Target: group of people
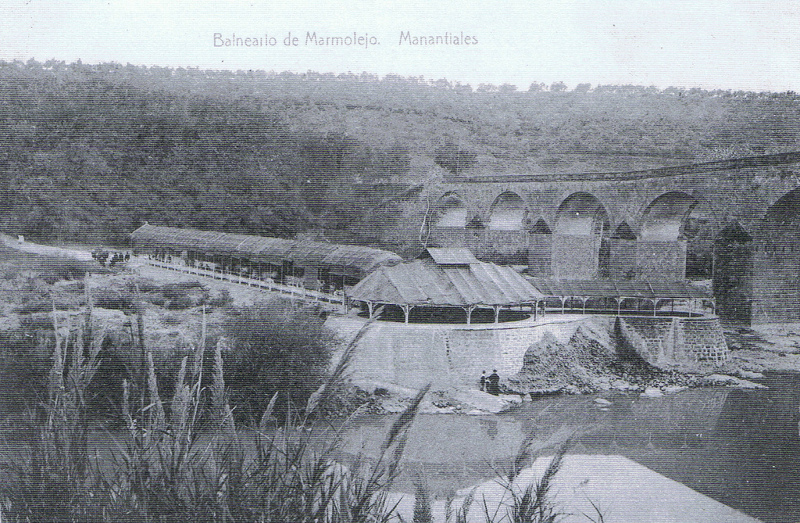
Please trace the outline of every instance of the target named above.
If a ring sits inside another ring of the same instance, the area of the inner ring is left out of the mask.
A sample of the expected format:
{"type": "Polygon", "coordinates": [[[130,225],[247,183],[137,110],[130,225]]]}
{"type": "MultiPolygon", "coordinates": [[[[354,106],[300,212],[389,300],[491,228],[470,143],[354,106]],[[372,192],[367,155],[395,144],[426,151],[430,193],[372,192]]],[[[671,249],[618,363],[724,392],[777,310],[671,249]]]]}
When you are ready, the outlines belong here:
{"type": "Polygon", "coordinates": [[[480,380],[480,390],[486,392],[490,394],[497,395],[500,393],[499,382],[500,379],[496,369],[494,369],[491,374],[487,377],[485,371],[483,371],[480,380]]]}
{"type": "Polygon", "coordinates": [[[130,260],[130,253],[116,252],[111,253],[107,251],[92,251],[92,258],[99,262],[102,266],[106,266],[106,262],[108,261],[108,266],[112,267],[118,263],[126,262],[130,260]]]}

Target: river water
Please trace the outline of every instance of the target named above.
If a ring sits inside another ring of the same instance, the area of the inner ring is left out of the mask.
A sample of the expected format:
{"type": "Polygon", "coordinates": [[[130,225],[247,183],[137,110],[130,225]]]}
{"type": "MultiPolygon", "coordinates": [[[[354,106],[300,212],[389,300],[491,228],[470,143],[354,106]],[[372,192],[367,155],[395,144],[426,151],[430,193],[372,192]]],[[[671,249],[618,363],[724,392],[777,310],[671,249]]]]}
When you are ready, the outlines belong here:
{"type": "MultiPolygon", "coordinates": [[[[583,396],[560,396],[539,399],[499,415],[479,416],[420,414],[414,422],[404,456],[403,475],[395,486],[401,491],[413,492],[412,479],[415,473],[423,473],[434,496],[442,496],[493,478],[506,469],[527,433],[534,433],[534,447],[543,454],[551,454],[568,436],[572,436],[571,454],[619,455],[735,509],[767,522],[800,521],[800,438],[798,434],[800,395],[800,373],[768,374],[761,382],[770,389],[754,390],[723,388],[692,389],[658,398],[644,398],[636,394],[611,393],[583,396]],[[595,402],[598,397],[611,401],[610,406],[595,402]]],[[[348,453],[374,454],[394,418],[369,415],[359,420],[348,435],[344,450],[348,453]]]]}

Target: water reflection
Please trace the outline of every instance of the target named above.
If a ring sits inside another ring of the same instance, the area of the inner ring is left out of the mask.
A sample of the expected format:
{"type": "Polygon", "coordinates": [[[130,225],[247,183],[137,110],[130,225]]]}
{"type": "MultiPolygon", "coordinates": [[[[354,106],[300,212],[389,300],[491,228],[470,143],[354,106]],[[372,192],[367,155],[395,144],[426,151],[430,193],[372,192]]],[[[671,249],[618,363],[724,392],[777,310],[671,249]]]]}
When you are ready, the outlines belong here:
{"type": "MultiPolygon", "coordinates": [[[[770,390],[695,389],[659,398],[642,398],[637,395],[615,394],[602,395],[613,403],[606,407],[594,402],[595,396],[573,396],[546,398],[525,405],[511,413],[498,416],[467,416],[421,415],[413,425],[404,459],[405,473],[423,472],[435,494],[443,494],[489,479],[506,469],[525,435],[532,431],[536,436],[534,446],[549,453],[570,435],[574,435],[573,454],[615,454],[623,456],[716,500],[768,522],[800,521],[800,438],[798,434],[798,405],[800,401],[800,374],[776,374],[764,379],[770,390]]],[[[391,420],[381,417],[362,419],[345,447],[345,452],[370,454],[375,451],[391,420]]],[[[399,481],[399,488],[412,491],[407,475],[399,481]]]]}

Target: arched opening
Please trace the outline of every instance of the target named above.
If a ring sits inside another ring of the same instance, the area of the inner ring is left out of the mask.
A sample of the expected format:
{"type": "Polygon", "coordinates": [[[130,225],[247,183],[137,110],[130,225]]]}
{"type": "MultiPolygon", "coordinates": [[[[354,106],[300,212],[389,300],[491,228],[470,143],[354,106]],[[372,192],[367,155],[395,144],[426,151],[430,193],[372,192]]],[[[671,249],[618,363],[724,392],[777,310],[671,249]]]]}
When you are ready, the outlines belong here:
{"type": "Polygon", "coordinates": [[[436,227],[465,227],[467,223],[467,217],[468,211],[466,206],[460,196],[455,193],[447,193],[441,197],[437,203],[435,210],[435,218],[433,222],[436,227]]]}
{"type": "Polygon", "coordinates": [[[483,255],[485,259],[501,265],[528,265],[528,236],[524,226],[526,214],[524,202],[518,194],[506,190],[495,199],[490,208],[486,224],[486,251],[483,255]]]}
{"type": "Polygon", "coordinates": [[[752,272],[752,306],[751,317],[758,322],[766,322],[795,321],[800,320],[800,189],[796,189],[784,195],[767,210],[754,236],[752,272]]]}
{"type": "Polygon", "coordinates": [[[608,275],[609,269],[608,264],[609,260],[607,249],[603,249],[603,240],[610,228],[610,221],[605,208],[596,197],[588,193],[579,192],[571,195],[562,202],[557,212],[552,243],[552,272],[555,277],[566,279],[589,279],[608,275]]]}
{"type": "Polygon", "coordinates": [[[562,202],[558,209],[555,226],[556,234],[576,236],[602,236],[610,227],[609,219],[605,208],[595,196],[588,193],[579,192],[571,195],[562,202]]]}
{"type": "Polygon", "coordinates": [[[521,197],[515,193],[508,191],[499,195],[493,203],[490,209],[490,216],[488,226],[489,230],[522,230],[525,216],[525,204],[521,197]]]}
{"type": "Polygon", "coordinates": [[[710,225],[713,220],[712,211],[706,203],[684,192],[673,191],[661,195],[650,203],[643,214],[639,243],[638,269],[642,277],[679,280],[684,278],[699,279],[710,279],[713,266],[713,232],[710,225]]]}

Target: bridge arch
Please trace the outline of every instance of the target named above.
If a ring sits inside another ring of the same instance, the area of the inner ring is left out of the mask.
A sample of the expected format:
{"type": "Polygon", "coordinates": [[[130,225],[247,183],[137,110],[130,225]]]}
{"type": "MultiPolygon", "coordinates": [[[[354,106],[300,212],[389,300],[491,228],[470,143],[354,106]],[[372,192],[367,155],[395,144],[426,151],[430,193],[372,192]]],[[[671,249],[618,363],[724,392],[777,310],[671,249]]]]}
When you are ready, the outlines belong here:
{"type": "Polygon", "coordinates": [[[705,279],[712,277],[714,240],[720,225],[711,204],[704,198],[684,191],[666,191],[652,199],[642,212],[640,220],[639,243],[639,254],[640,270],[646,278],[649,274],[676,279],[693,278],[705,279]],[[657,265],[650,264],[648,259],[659,260],[657,265]]]}
{"type": "Polygon", "coordinates": [[[525,203],[520,195],[512,191],[505,191],[496,197],[489,210],[488,228],[492,230],[523,230],[525,223],[526,211],[526,207],[525,203]]]}
{"type": "Polygon", "coordinates": [[[796,188],[784,194],[769,207],[760,221],[753,236],[752,290],[753,298],[752,316],[756,321],[765,322],[796,321],[800,320],[800,188],[796,188]]]}
{"type": "Polygon", "coordinates": [[[440,197],[434,207],[434,213],[433,225],[437,227],[465,227],[467,223],[467,219],[469,210],[462,197],[454,191],[446,193],[440,197]]]}
{"type": "Polygon", "coordinates": [[[680,239],[688,239],[695,236],[700,225],[709,221],[710,209],[699,199],[685,192],[679,191],[669,191],[658,196],[649,203],[642,214],[640,232],[640,236],[643,240],[660,241],[672,241],[680,239]]]}
{"type": "Polygon", "coordinates": [[[574,192],[565,198],[558,207],[554,224],[554,233],[575,236],[581,236],[604,235],[610,228],[610,219],[605,207],[595,195],[585,192],[574,192]]]}
{"type": "Polygon", "coordinates": [[[566,197],[559,205],[554,222],[551,249],[551,263],[552,273],[556,278],[579,279],[591,279],[608,274],[609,254],[608,249],[603,240],[610,229],[610,219],[605,207],[595,195],[584,192],[575,192],[566,197]]]}

